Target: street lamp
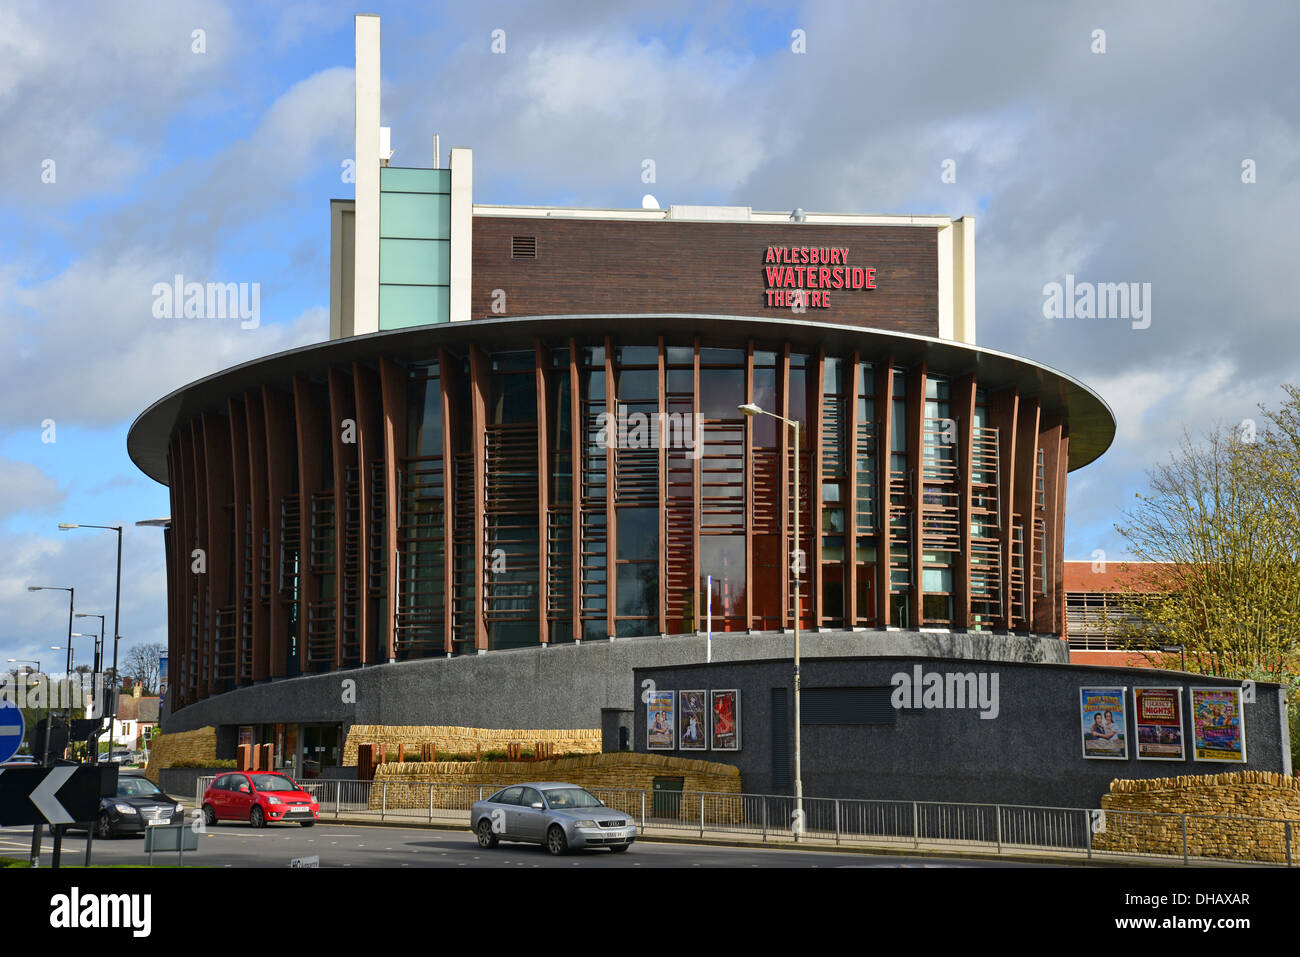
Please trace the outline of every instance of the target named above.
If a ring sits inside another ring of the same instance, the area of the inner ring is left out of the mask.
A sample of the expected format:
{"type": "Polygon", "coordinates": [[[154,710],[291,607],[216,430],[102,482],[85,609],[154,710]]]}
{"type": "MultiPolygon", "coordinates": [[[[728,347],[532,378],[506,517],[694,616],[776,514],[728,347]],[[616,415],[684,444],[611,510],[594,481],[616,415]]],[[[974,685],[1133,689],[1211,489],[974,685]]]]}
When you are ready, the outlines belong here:
{"type": "MultiPolygon", "coordinates": [[[[102,673],[103,640],[106,633],[106,616],[90,613],[76,613],[74,617],[79,618],[99,618],[101,625],[101,629],[96,641],[92,669],[92,688],[96,675],[100,680],[100,688],[94,692],[96,706],[102,709],[102,693],[104,687],[102,673]]],[[[102,714],[101,717],[101,725],[91,737],[95,747],[91,750],[91,764],[98,763],[98,740],[99,734],[102,729],[102,714]]]]}
{"type": "Polygon", "coordinates": [[[792,567],[794,574],[795,601],[794,618],[794,673],[793,677],[794,703],[795,745],[794,752],[795,814],[794,841],[799,841],[804,824],[802,779],[801,772],[801,701],[800,658],[801,580],[804,562],[800,538],[800,495],[799,464],[801,429],[798,421],[763,410],[756,403],[746,403],[737,407],[746,416],[767,415],[779,420],[792,428],[794,432],[794,548],[792,567]]]}
{"type": "MultiPolygon", "coordinates": [[[[59,523],[59,529],[64,530],[87,528],[116,531],[117,536],[116,588],[115,593],[113,662],[112,669],[114,678],[113,685],[117,685],[118,649],[120,638],[120,603],[122,556],[122,537],[123,529],[121,525],[109,526],[69,523],[59,523]]],[[[110,717],[110,735],[113,722],[116,718],[118,702],[117,688],[115,686],[111,692],[112,704],[112,713],[110,717]]]]}

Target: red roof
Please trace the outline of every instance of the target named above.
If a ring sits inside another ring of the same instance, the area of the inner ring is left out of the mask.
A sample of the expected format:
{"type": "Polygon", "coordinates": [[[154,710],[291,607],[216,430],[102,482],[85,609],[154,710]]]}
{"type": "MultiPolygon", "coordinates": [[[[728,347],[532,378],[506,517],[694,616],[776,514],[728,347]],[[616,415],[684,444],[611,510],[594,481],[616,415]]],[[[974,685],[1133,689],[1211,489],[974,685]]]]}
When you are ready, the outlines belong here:
{"type": "Polygon", "coordinates": [[[1112,562],[1098,563],[1086,561],[1064,561],[1064,586],[1066,592],[1108,592],[1121,591],[1148,592],[1163,590],[1160,580],[1169,576],[1178,566],[1170,563],[1133,562],[1112,562]]]}

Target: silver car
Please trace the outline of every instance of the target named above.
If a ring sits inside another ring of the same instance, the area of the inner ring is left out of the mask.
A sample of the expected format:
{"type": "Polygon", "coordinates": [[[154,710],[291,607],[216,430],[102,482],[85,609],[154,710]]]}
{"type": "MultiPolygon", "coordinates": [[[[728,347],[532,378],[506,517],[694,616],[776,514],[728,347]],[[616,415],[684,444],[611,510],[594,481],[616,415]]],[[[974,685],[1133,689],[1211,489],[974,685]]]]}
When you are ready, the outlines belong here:
{"type": "Polygon", "coordinates": [[[627,851],[637,837],[636,825],[629,815],[609,808],[585,789],[571,784],[550,782],[511,785],[472,805],[470,825],[482,847],[491,849],[501,840],[540,843],[554,855],[562,855],[575,848],[608,847],[615,852],[627,851]]]}

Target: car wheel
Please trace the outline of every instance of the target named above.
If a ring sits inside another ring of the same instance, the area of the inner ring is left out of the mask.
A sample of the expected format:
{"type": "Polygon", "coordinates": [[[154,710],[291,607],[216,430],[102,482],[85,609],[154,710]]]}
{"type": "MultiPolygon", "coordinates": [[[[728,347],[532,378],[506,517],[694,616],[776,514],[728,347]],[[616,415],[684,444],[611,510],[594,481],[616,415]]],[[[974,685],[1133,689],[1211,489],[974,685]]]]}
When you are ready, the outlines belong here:
{"type": "Polygon", "coordinates": [[[479,845],[484,848],[493,848],[497,846],[498,842],[498,838],[492,827],[490,819],[484,818],[479,823],[476,828],[476,833],[479,845]]]}
{"type": "Polygon", "coordinates": [[[568,850],[568,846],[567,839],[562,828],[558,825],[554,825],[548,830],[546,846],[549,852],[555,856],[560,856],[566,854],[568,850]]]}
{"type": "Polygon", "coordinates": [[[217,819],[214,807],[210,804],[203,805],[203,816],[205,825],[214,827],[217,823],[217,819]]]}
{"type": "Polygon", "coordinates": [[[250,812],[250,824],[255,828],[264,828],[266,822],[264,813],[260,807],[255,805],[250,812]]]}
{"type": "Polygon", "coordinates": [[[312,827],[316,823],[313,819],[309,821],[304,821],[300,822],[302,827],[312,827]]]}
{"type": "Polygon", "coordinates": [[[112,823],[107,813],[101,812],[98,818],[96,830],[97,836],[101,839],[108,839],[113,836],[112,823]]]}
{"type": "Polygon", "coordinates": [[[617,845],[613,845],[609,848],[612,852],[617,853],[626,852],[631,846],[630,842],[629,844],[617,845]]]}

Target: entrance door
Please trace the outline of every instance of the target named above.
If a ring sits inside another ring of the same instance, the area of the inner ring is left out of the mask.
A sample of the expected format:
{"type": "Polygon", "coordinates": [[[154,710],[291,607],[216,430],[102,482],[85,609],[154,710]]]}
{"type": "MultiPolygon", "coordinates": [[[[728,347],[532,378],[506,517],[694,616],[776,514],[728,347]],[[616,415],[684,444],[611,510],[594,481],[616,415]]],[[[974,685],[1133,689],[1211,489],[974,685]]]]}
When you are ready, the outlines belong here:
{"type": "Polygon", "coordinates": [[[680,817],[684,777],[655,777],[653,783],[652,818],[678,820],[680,817]]]}
{"type": "Polygon", "coordinates": [[[301,777],[306,780],[321,778],[327,768],[339,767],[340,757],[341,726],[336,724],[327,725],[301,725],[302,756],[301,777]]]}

